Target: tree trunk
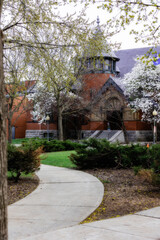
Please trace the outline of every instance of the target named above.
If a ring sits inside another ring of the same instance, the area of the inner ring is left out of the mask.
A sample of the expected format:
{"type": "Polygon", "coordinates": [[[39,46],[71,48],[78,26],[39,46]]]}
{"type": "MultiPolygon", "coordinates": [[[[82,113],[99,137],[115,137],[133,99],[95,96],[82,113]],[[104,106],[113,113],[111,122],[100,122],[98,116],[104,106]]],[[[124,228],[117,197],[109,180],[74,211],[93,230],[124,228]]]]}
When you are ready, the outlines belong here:
{"type": "Polygon", "coordinates": [[[122,129],[124,136],[125,143],[128,144],[129,142],[127,131],[125,126],[123,118],[123,113],[122,115],[122,129]]]}
{"type": "Polygon", "coordinates": [[[62,111],[60,107],[58,107],[58,139],[63,141],[63,124],[62,111]]]}
{"type": "Polygon", "coordinates": [[[11,145],[12,141],[12,128],[11,121],[12,117],[8,117],[8,141],[11,145]]]}
{"type": "MultiPolygon", "coordinates": [[[[3,62],[3,47],[2,36],[2,32],[0,29],[0,240],[6,240],[8,239],[7,222],[7,167],[6,148],[6,119],[5,98],[4,81],[3,62]]],[[[0,19],[1,21],[2,2],[4,1],[0,1],[0,19]]]]}
{"type": "Polygon", "coordinates": [[[123,125],[122,130],[124,135],[125,143],[128,144],[129,144],[129,142],[128,135],[126,130],[125,125],[123,125]]]}

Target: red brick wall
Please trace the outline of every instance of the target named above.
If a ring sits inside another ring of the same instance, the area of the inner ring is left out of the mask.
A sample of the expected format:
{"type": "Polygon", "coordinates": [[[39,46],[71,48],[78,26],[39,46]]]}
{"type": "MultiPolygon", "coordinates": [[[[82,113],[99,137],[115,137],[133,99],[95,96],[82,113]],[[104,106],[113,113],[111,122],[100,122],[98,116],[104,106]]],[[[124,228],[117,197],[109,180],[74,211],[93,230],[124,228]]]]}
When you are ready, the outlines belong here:
{"type": "Polygon", "coordinates": [[[81,130],[106,130],[107,128],[107,126],[105,122],[93,122],[93,121],[87,124],[88,125],[83,125],[81,126],[81,130]]]}
{"type": "Polygon", "coordinates": [[[84,75],[83,80],[83,97],[87,99],[90,99],[90,93],[92,89],[93,91],[93,98],[95,94],[99,91],[109,78],[110,76],[114,76],[113,74],[105,73],[96,73],[98,74],[91,73],[93,74],[88,74],[84,75]]]}
{"type": "Polygon", "coordinates": [[[145,122],[139,121],[124,121],[124,123],[127,131],[128,130],[151,130],[151,125],[145,122]]]}
{"type": "MultiPolygon", "coordinates": [[[[32,122],[34,123],[26,123],[26,129],[29,130],[47,130],[47,125],[46,124],[42,124],[36,123],[32,122]]],[[[57,130],[57,125],[52,123],[49,124],[49,129],[52,130],[57,130]]]]}
{"type": "Polygon", "coordinates": [[[96,90],[99,90],[105,83],[109,78],[110,76],[114,76],[113,74],[107,73],[96,73],[98,74],[91,73],[93,74],[88,74],[84,75],[83,79],[84,83],[84,90],[90,89],[92,88],[96,90]]]}
{"type": "MultiPolygon", "coordinates": [[[[24,112],[24,105],[22,105],[19,110],[19,111],[14,113],[13,115],[12,122],[12,126],[16,127],[15,128],[15,138],[24,138],[25,136],[26,124],[26,120],[27,114],[28,113],[24,112]]],[[[17,99],[17,103],[14,104],[18,104],[18,101],[17,99]]]]}
{"type": "MultiPolygon", "coordinates": [[[[151,130],[151,125],[145,122],[137,121],[124,121],[124,123],[127,131],[128,130],[151,130]]],[[[81,129],[84,130],[107,130],[107,123],[105,122],[92,122],[94,121],[90,122],[86,125],[82,125],[81,129]]]]}
{"type": "MultiPolygon", "coordinates": [[[[27,113],[28,112],[24,111],[24,107],[26,106],[28,102],[27,97],[23,102],[19,109],[19,111],[14,113],[13,116],[11,125],[15,127],[15,138],[23,138],[25,137],[26,125],[27,117],[27,113]]],[[[27,89],[29,88],[35,84],[35,81],[27,81],[25,82],[25,86],[27,89]]],[[[20,100],[21,102],[22,97],[18,97],[14,103],[14,106],[17,106],[19,102],[20,100]]],[[[10,85],[8,85],[8,90],[11,89],[12,86],[10,85]]],[[[21,91],[21,85],[19,90],[21,91]]],[[[8,129],[7,131],[7,137],[8,135],[8,129]]]]}

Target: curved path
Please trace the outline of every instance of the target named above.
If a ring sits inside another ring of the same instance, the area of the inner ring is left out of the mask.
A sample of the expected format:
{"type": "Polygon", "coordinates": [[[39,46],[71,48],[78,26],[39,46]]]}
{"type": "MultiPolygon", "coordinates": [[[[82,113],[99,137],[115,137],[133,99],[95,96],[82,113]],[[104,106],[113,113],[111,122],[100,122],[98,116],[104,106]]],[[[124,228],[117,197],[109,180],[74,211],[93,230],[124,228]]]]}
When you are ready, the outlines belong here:
{"type": "MultiPolygon", "coordinates": [[[[37,174],[40,179],[40,184],[37,189],[25,198],[13,204],[8,207],[9,229],[9,240],[19,240],[30,237],[35,240],[37,233],[42,235],[45,233],[72,226],[76,225],[83,220],[92,212],[98,207],[101,202],[103,197],[104,189],[102,183],[96,178],[86,173],[80,171],[63,168],[54,167],[45,165],[41,165],[41,169],[37,174]]],[[[41,240],[44,238],[40,237],[37,239],[41,240]]],[[[51,239],[55,239],[52,236],[51,239]]]]}
{"type": "Polygon", "coordinates": [[[101,202],[103,195],[103,185],[94,177],[85,173],[68,169],[45,166],[44,165],[38,174],[42,182],[34,192],[24,199],[10,206],[9,207],[9,240],[89,240],[160,240],[160,207],[158,207],[131,215],[80,225],[76,225],[88,216],[101,202]]]}
{"type": "Polygon", "coordinates": [[[131,215],[127,215],[127,216],[110,219],[95,222],[71,227],[62,229],[55,231],[49,232],[45,234],[35,236],[24,239],[25,240],[160,240],[160,207],[159,207],[144,211],[131,215]]]}

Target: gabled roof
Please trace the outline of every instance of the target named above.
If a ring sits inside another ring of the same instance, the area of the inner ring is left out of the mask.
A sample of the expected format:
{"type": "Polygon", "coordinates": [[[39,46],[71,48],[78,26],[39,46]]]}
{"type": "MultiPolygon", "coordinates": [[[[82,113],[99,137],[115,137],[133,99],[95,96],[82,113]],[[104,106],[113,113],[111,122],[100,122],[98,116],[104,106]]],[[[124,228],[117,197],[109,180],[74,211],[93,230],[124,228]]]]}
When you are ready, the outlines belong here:
{"type": "Polygon", "coordinates": [[[29,87],[27,90],[27,93],[35,93],[36,92],[35,88],[37,83],[36,82],[35,80],[34,83],[30,86],[29,87]]]}
{"type": "Polygon", "coordinates": [[[107,89],[111,86],[113,86],[120,94],[124,95],[122,88],[117,84],[111,76],[110,76],[108,80],[106,82],[98,92],[95,98],[96,100],[99,99],[102,94],[106,92],[107,89]]]}
{"type": "MultiPolygon", "coordinates": [[[[25,81],[23,81],[19,82],[19,86],[14,90],[17,92],[18,96],[22,96],[26,95],[27,94],[25,93],[30,94],[35,92],[36,81],[34,80],[27,81],[29,80],[25,81]],[[25,85],[25,90],[24,88],[25,85]]],[[[6,87],[8,91],[9,92],[12,87],[13,85],[14,87],[14,83],[12,84],[11,82],[10,84],[6,84],[6,87]],[[7,85],[10,86],[10,89],[8,89],[7,85]]],[[[6,94],[6,98],[9,98],[10,96],[10,94],[6,94]]]]}
{"type": "MultiPolygon", "coordinates": [[[[94,57],[101,57],[108,58],[112,58],[114,60],[119,61],[120,60],[119,57],[117,57],[115,53],[110,49],[107,49],[109,50],[104,52],[103,50],[99,55],[99,53],[95,55],[97,56],[94,57]]],[[[108,44],[107,42],[106,45],[108,44]]]]}

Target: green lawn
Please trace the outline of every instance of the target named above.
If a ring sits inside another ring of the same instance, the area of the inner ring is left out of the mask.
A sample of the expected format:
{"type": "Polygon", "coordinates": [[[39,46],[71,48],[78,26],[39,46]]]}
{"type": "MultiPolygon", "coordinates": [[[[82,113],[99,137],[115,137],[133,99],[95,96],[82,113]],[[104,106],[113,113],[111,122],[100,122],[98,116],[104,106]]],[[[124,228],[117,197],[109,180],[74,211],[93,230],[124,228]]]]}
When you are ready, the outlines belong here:
{"type": "Polygon", "coordinates": [[[73,164],[68,157],[69,155],[70,157],[71,153],[75,153],[75,151],[60,151],[62,152],[57,152],[45,153],[41,155],[41,160],[42,158],[41,163],[43,164],[55,166],[69,168],[76,168],[76,165],[73,164]]]}
{"type": "Polygon", "coordinates": [[[26,142],[30,140],[29,138],[20,138],[16,139],[12,139],[12,144],[21,144],[22,142],[26,142]]]}
{"type": "Polygon", "coordinates": [[[27,142],[31,140],[37,140],[37,141],[42,139],[36,138],[18,138],[16,139],[12,139],[12,144],[22,144],[22,142],[27,142]]]}

